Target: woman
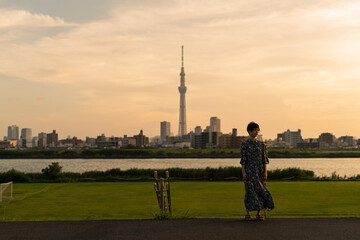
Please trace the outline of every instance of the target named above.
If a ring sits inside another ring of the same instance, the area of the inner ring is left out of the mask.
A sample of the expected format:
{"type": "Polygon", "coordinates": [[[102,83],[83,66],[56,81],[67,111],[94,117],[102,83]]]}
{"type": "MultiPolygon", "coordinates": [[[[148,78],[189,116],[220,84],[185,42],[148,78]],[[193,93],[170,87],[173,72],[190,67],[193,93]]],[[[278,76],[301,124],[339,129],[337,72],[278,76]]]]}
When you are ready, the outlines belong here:
{"type": "Polygon", "coordinates": [[[267,152],[266,147],[264,143],[257,140],[257,137],[260,131],[259,125],[254,122],[250,122],[247,127],[247,130],[249,134],[249,139],[243,142],[241,146],[241,159],[240,163],[242,166],[242,172],[245,185],[245,198],[244,200],[247,213],[245,217],[246,222],[251,220],[250,211],[257,211],[256,220],[261,221],[265,220],[263,216],[261,216],[261,210],[270,210],[274,209],[274,205],[272,197],[270,193],[266,188],[267,172],[266,166],[269,162],[267,156],[267,152]]]}

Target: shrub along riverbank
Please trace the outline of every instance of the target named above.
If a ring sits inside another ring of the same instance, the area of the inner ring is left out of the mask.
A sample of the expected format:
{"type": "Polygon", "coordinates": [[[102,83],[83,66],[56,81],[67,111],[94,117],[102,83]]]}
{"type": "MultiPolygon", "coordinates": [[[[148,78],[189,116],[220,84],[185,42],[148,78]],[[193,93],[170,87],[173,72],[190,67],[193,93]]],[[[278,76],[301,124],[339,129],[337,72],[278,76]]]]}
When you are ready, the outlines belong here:
{"type": "MultiPolygon", "coordinates": [[[[91,171],[80,173],[62,172],[62,167],[56,162],[50,165],[46,168],[42,170],[42,173],[25,173],[14,170],[14,169],[6,172],[0,173],[0,182],[7,182],[12,181],[16,183],[58,182],[97,182],[132,181],[153,181],[154,171],[158,171],[158,177],[165,177],[165,171],[168,170],[172,181],[176,180],[217,181],[240,181],[242,178],[242,172],[241,167],[224,167],[216,168],[194,169],[190,169],[172,168],[164,170],[165,169],[131,169],[127,170],[113,169],[105,171],[91,171]]],[[[341,180],[360,180],[360,175],[344,178],[333,173],[331,177],[316,177],[313,171],[299,169],[297,168],[288,168],[284,169],[268,170],[268,180],[313,180],[318,181],[341,180]]]]}
{"type": "MultiPolygon", "coordinates": [[[[83,158],[112,158],[116,159],[127,158],[240,158],[240,149],[156,149],[150,148],[130,149],[122,148],[120,149],[96,149],[62,150],[41,150],[37,149],[21,150],[0,150],[0,159],[7,159],[34,158],[39,159],[60,158],[64,159],[83,158]]],[[[305,150],[293,149],[268,149],[268,156],[271,158],[360,158],[360,149],[309,149],[305,150]]]]}

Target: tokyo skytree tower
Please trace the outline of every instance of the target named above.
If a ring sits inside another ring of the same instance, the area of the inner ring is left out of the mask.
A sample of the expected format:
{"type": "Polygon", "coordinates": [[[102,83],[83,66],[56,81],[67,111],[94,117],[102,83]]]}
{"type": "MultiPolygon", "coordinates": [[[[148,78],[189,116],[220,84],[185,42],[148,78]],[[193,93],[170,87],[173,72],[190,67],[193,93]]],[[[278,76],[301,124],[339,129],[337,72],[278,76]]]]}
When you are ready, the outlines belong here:
{"type": "Polygon", "coordinates": [[[180,81],[181,83],[178,89],[180,93],[180,107],[179,124],[179,128],[178,135],[181,136],[185,135],[187,134],[186,117],[186,107],[185,94],[187,90],[187,88],[185,85],[185,81],[184,62],[183,49],[184,47],[182,45],[182,64],[180,76],[181,76],[180,81]]]}

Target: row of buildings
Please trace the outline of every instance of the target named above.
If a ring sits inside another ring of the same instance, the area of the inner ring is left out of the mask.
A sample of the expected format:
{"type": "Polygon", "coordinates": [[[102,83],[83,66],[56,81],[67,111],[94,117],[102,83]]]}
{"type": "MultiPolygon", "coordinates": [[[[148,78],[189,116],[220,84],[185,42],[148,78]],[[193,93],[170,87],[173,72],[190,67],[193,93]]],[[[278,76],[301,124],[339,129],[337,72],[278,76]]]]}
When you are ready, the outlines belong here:
{"type": "MultiPolygon", "coordinates": [[[[237,128],[234,128],[230,134],[223,134],[221,131],[221,120],[216,117],[210,117],[210,125],[203,130],[200,126],[195,127],[195,129],[186,135],[180,136],[172,136],[171,133],[170,122],[164,121],[160,123],[160,138],[153,138],[152,145],[156,147],[171,148],[177,148],[186,147],[198,149],[213,148],[239,148],[242,142],[246,140],[248,136],[237,136],[237,128]]],[[[258,136],[258,140],[266,143],[268,147],[275,148],[297,148],[301,149],[312,148],[352,148],[360,146],[360,139],[356,140],[353,136],[343,136],[336,138],[332,133],[321,133],[318,138],[313,138],[303,139],[301,135],[301,130],[291,131],[288,129],[287,131],[277,134],[277,138],[273,140],[267,140],[261,135],[258,136]]]]}
{"type": "Polygon", "coordinates": [[[276,148],[297,148],[301,149],[312,148],[352,148],[360,146],[360,139],[356,140],[353,136],[342,136],[337,138],[331,133],[321,133],[318,138],[313,138],[303,139],[301,135],[301,130],[299,129],[296,131],[292,131],[288,130],[282,133],[279,133],[276,140],[268,142],[269,146],[276,148]]]}
{"type": "Polygon", "coordinates": [[[39,133],[38,136],[32,137],[32,129],[28,128],[22,128],[20,133],[19,126],[13,125],[8,127],[8,135],[4,137],[4,141],[0,141],[0,148],[37,148],[56,147],[58,144],[58,135],[54,129],[52,133],[47,133],[43,132],[39,133]]]}
{"type": "MultiPolygon", "coordinates": [[[[84,140],[73,137],[59,140],[58,135],[55,129],[50,133],[41,132],[36,136],[32,137],[32,130],[29,128],[23,128],[19,132],[19,126],[13,125],[8,127],[8,134],[0,144],[0,149],[26,149],[30,148],[45,149],[53,149],[58,148],[62,149],[81,148],[119,148],[133,146],[140,147],[149,146],[161,148],[193,148],[198,149],[221,148],[240,148],[242,142],[246,140],[248,136],[238,136],[236,128],[232,129],[231,133],[225,134],[221,132],[221,120],[216,117],[211,117],[209,126],[205,127],[204,129],[200,126],[195,127],[194,131],[182,136],[172,136],[171,131],[170,122],[164,121],[160,123],[160,136],[154,137],[150,143],[149,138],[145,136],[142,129],[139,134],[131,137],[126,135],[122,137],[106,137],[105,134],[100,135],[95,138],[88,137],[84,140]]],[[[277,138],[273,140],[267,140],[261,135],[257,136],[259,141],[263,141],[271,148],[297,148],[301,149],[312,148],[352,148],[360,146],[360,139],[356,140],[353,136],[342,136],[337,138],[331,133],[321,133],[318,138],[314,138],[302,139],[301,132],[299,128],[296,132],[288,130],[282,133],[277,134],[277,138]]]]}
{"type": "Polygon", "coordinates": [[[139,134],[129,137],[126,134],[122,137],[107,137],[103,134],[94,138],[86,137],[85,141],[77,138],[78,137],[68,137],[68,138],[59,140],[58,134],[55,129],[50,133],[41,132],[36,136],[32,137],[32,130],[29,128],[23,128],[19,132],[19,126],[13,125],[8,127],[8,135],[4,137],[4,141],[0,141],[0,149],[27,149],[31,148],[44,149],[60,149],[83,148],[117,148],[133,146],[139,147],[143,147],[149,145],[149,138],[144,135],[142,129],[139,134]]]}
{"type": "Polygon", "coordinates": [[[210,125],[206,126],[203,130],[201,126],[195,126],[194,131],[191,131],[185,135],[179,136],[171,136],[171,126],[170,122],[164,121],[160,123],[160,137],[155,137],[151,143],[154,147],[173,148],[193,148],[197,149],[216,148],[239,148],[241,144],[246,138],[245,136],[237,136],[237,130],[235,127],[230,134],[223,134],[221,131],[221,120],[217,117],[210,117],[210,125]]]}

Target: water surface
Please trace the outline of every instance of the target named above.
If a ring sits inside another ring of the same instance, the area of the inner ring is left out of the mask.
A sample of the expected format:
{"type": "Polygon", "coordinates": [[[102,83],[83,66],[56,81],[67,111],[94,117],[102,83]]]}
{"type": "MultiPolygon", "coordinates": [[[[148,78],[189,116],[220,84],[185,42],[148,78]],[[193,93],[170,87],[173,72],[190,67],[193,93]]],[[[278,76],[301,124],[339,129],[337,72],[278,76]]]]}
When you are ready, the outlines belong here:
{"type": "MultiPolygon", "coordinates": [[[[180,168],[202,168],[211,167],[213,168],[231,166],[240,166],[239,162],[240,160],[235,158],[231,159],[227,158],[225,159],[203,158],[199,159],[189,158],[184,159],[0,159],[0,173],[14,168],[15,169],[24,172],[39,172],[53,162],[59,162],[65,172],[82,172],[94,170],[104,171],[114,168],[119,168],[122,170],[133,168],[145,168],[143,169],[154,168],[162,169],[179,167],[180,168]]],[[[277,158],[275,159],[270,159],[269,170],[293,167],[314,171],[317,176],[330,176],[334,171],[341,176],[345,175],[350,176],[360,174],[360,158],[277,158]]]]}

